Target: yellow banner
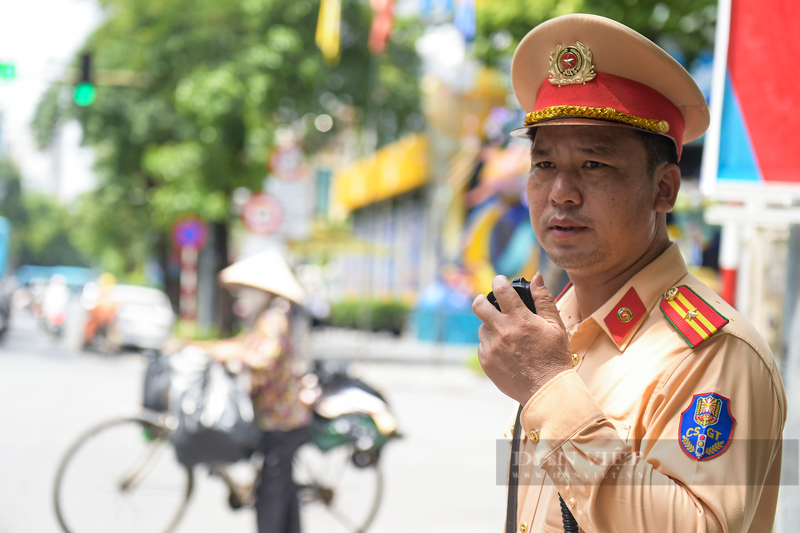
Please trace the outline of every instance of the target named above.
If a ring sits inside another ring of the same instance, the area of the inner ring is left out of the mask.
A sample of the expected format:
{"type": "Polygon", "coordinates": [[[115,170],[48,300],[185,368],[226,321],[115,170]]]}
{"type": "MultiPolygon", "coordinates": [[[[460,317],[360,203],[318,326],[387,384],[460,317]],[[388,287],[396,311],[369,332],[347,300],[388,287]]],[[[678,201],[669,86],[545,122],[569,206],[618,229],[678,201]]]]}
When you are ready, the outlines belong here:
{"type": "Polygon", "coordinates": [[[393,197],[425,185],[429,178],[429,169],[427,140],[421,133],[406,137],[379,150],[374,154],[345,167],[336,173],[333,182],[335,201],[349,211],[393,197]]]}

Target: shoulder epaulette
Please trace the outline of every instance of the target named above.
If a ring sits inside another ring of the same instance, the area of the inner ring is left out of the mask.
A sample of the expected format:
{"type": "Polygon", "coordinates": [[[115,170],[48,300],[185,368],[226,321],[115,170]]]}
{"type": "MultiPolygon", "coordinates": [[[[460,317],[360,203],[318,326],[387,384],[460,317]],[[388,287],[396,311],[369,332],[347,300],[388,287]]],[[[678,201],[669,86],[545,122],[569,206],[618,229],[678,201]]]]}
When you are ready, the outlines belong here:
{"type": "Polygon", "coordinates": [[[665,293],[660,304],[660,308],[663,313],[691,347],[695,348],[712,336],[728,323],[728,319],[719,313],[689,287],[684,285],[671,288],[665,293]]]}

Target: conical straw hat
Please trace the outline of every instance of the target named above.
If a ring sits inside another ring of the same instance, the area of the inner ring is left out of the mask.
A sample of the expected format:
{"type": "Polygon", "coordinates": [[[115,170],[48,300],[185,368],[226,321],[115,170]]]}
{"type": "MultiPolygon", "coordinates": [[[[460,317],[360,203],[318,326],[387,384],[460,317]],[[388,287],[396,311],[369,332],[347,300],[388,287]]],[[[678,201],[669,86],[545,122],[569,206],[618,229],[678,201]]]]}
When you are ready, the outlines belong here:
{"type": "Polygon", "coordinates": [[[221,271],[219,275],[220,283],[225,286],[236,285],[252,287],[284,297],[298,304],[303,304],[306,298],[305,291],[280,252],[276,250],[267,250],[240,260],[221,271]]]}

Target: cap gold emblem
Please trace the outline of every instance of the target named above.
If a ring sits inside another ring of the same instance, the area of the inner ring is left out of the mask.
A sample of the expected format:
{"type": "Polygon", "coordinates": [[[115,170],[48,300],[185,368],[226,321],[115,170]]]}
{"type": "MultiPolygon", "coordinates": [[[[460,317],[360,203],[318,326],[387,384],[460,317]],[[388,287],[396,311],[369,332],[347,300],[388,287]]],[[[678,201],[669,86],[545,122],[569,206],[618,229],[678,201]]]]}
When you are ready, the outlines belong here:
{"type": "Polygon", "coordinates": [[[594,79],[596,75],[593,70],[592,57],[592,52],[581,42],[577,41],[575,46],[564,46],[560,44],[555,49],[550,55],[550,75],[549,79],[550,83],[559,87],[564,85],[583,84],[594,79]]]}
{"type": "Polygon", "coordinates": [[[621,321],[626,323],[631,321],[633,318],[633,313],[629,307],[623,307],[618,310],[618,317],[621,321]]]}

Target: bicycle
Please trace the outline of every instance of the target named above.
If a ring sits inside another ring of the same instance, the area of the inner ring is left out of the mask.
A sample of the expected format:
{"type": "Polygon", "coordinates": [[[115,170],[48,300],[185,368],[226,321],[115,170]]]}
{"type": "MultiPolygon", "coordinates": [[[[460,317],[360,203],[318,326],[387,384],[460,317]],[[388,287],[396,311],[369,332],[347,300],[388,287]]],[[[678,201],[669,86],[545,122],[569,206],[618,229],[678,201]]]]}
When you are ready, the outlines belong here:
{"type": "MultiPolygon", "coordinates": [[[[187,509],[194,487],[194,471],[178,463],[169,437],[179,424],[174,416],[145,409],[137,415],[120,417],[100,423],[83,433],[66,452],[58,467],[53,494],[57,520],[65,533],[120,532],[128,530],[138,533],[170,533],[178,526],[187,509]]],[[[305,383],[319,390],[313,421],[307,431],[307,440],[295,454],[293,469],[301,506],[304,532],[320,524],[325,532],[365,533],[375,519],[382,497],[383,477],[379,464],[380,452],[387,441],[400,436],[396,430],[386,429],[387,420],[348,407],[365,392],[375,400],[386,402],[379,393],[359,380],[349,377],[343,369],[325,370],[325,363],[317,362],[305,383]]],[[[249,461],[248,480],[237,480],[228,464],[212,463],[206,465],[210,474],[222,480],[229,490],[228,504],[235,509],[251,507],[255,504],[254,491],[256,476],[262,458],[255,454],[249,461]]]]}

